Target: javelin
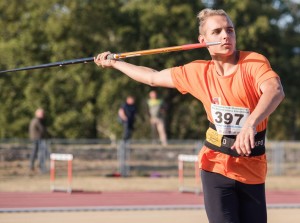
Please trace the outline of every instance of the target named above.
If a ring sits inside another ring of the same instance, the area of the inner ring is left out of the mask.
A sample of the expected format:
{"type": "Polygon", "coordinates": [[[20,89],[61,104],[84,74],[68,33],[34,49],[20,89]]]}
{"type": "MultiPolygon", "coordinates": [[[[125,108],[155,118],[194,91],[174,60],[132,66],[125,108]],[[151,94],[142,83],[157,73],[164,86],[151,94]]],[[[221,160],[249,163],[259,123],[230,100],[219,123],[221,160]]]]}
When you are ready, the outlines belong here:
{"type": "MultiPolygon", "coordinates": [[[[120,53],[113,53],[108,55],[106,59],[121,59],[125,58],[141,56],[155,54],[171,52],[175,51],[192,50],[190,49],[202,48],[213,45],[217,45],[221,43],[222,42],[206,42],[208,43],[203,43],[187,44],[179,46],[167,47],[154,49],[137,51],[120,53]]],[[[38,65],[19,68],[12,69],[8,70],[0,71],[0,74],[3,73],[13,72],[20,71],[38,69],[44,68],[61,66],[74,64],[83,63],[93,62],[94,61],[94,57],[89,57],[87,58],[83,58],[64,61],[45,64],[38,65]]]]}

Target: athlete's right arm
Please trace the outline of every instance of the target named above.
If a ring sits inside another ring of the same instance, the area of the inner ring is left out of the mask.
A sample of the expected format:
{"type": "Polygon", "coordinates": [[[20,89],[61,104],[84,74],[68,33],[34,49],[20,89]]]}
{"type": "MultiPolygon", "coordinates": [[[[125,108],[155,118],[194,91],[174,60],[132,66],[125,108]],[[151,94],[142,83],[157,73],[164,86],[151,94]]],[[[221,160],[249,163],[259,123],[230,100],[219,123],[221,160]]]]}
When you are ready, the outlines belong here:
{"type": "Polygon", "coordinates": [[[167,69],[160,71],[159,71],[146,67],[134,65],[123,61],[113,60],[111,60],[107,59],[107,55],[111,53],[109,52],[105,52],[98,55],[98,56],[94,58],[94,62],[99,66],[106,67],[112,67],[120,71],[136,81],[152,86],[175,88],[171,75],[171,69],[167,69]]]}

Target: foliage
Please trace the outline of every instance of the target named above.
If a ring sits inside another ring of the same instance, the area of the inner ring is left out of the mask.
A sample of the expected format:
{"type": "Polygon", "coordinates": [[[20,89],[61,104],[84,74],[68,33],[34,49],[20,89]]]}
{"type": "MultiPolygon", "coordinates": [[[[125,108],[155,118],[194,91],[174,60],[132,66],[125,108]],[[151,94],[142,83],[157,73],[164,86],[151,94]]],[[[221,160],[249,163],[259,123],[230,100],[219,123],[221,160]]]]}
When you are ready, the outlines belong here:
{"type": "MultiPolygon", "coordinates": [[[[197,42],[198,30],[197,13],[206,6],[201,1],[180,0],[154,0],[150,1],[132,0],[113,0],[109,1],[75,0],[22,1],[14,0],[1,0],[0,5],[0,70],[93,56],[102,51],[122,52],[171,46],[197,42]]],[[[151,136],[146,104],[146,97],[151,88],[133,81],[113,69],[100,69],[92,63],[5,74],[0,76],[1,99],[0,116],[0,138],[28,138],[28,125],[36,108],[45,107],[51,137],[60,138],[119,138],[122,130],[117,120],[117,109],[129,93],[137,96],[138,114],[134,138],[147,138],[151,136]]],[[[216,0],[203,2],[213,4],[215,8],[223,8],[228,12],[236,26],[238,47],[242,50],[256,51],[265,55],[270,61],[275,71],[280,74],[286,93],[286,100],[272,116],[270,124],[269,138],[280,139],[299,139],[300,117],[298,93],[299,80],[299,44],[299,4],[292,1],[252,1],[216,0]]],[[[157,89],[164,100],[168,109],[167,130],[170,138],[179,139],[192,139],[203,137],[207,126],[205,111],[200,103],[191,96],[183,96],[174,89],[157,89]]],[[[159,69],[180,65],[195,59],[209,59],[208,53],[204,49],[133,58],[127,60],[130,62],[159,69]]]]}

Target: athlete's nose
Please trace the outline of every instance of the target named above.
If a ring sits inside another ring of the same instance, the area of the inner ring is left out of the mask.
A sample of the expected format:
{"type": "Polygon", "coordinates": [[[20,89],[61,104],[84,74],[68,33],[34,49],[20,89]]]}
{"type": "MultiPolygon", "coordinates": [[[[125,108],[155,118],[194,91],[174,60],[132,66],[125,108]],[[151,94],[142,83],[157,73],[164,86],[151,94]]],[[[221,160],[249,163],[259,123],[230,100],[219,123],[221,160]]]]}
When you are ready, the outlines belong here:
{"type": "Polygon", "coordinates": [[[224,28],[221,32],[221,38],[222,40],[226,40],[229,38],[229,34],[228,33],[224,28]]]}

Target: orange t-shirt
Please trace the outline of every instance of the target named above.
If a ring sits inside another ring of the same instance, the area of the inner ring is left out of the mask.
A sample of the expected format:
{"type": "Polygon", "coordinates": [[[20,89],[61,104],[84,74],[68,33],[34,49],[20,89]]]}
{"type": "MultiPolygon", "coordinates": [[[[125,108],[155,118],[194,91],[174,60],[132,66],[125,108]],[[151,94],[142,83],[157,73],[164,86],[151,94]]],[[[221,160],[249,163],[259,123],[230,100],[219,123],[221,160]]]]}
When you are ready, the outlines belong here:
{"type": "MultiPolygon", "coordinates": [[[[208,120],[214,124],[211,112],[211,104],[216,102],[221,105],[248,108],[252,112],[255,108],[261,95],[260,86],[263,82],[271,78],[280,78],[272,69],[267,59],[262,55],[253,52],[239,51],[240,55],[237,68],[232,74],[225,76],[219,76],[216,72],[213,61],[197,60],[183,66],[175,67],[171,69],[172,78],[175,86],[182,94],[190,93],[202,102],[206,111],[208,120]]],[[[199,164],[201,169],[221,174],[229,178],[248,184],[259,184],[265,182],[267,167],[266,155],[255,156],[251,157],[235,157],[212,150],[204,146],[200,151],[199,156],[199,164]]],[[[267,125],[267,118],[258,125],[256,130],[259,132],[266,129],[267,125]]]]}

